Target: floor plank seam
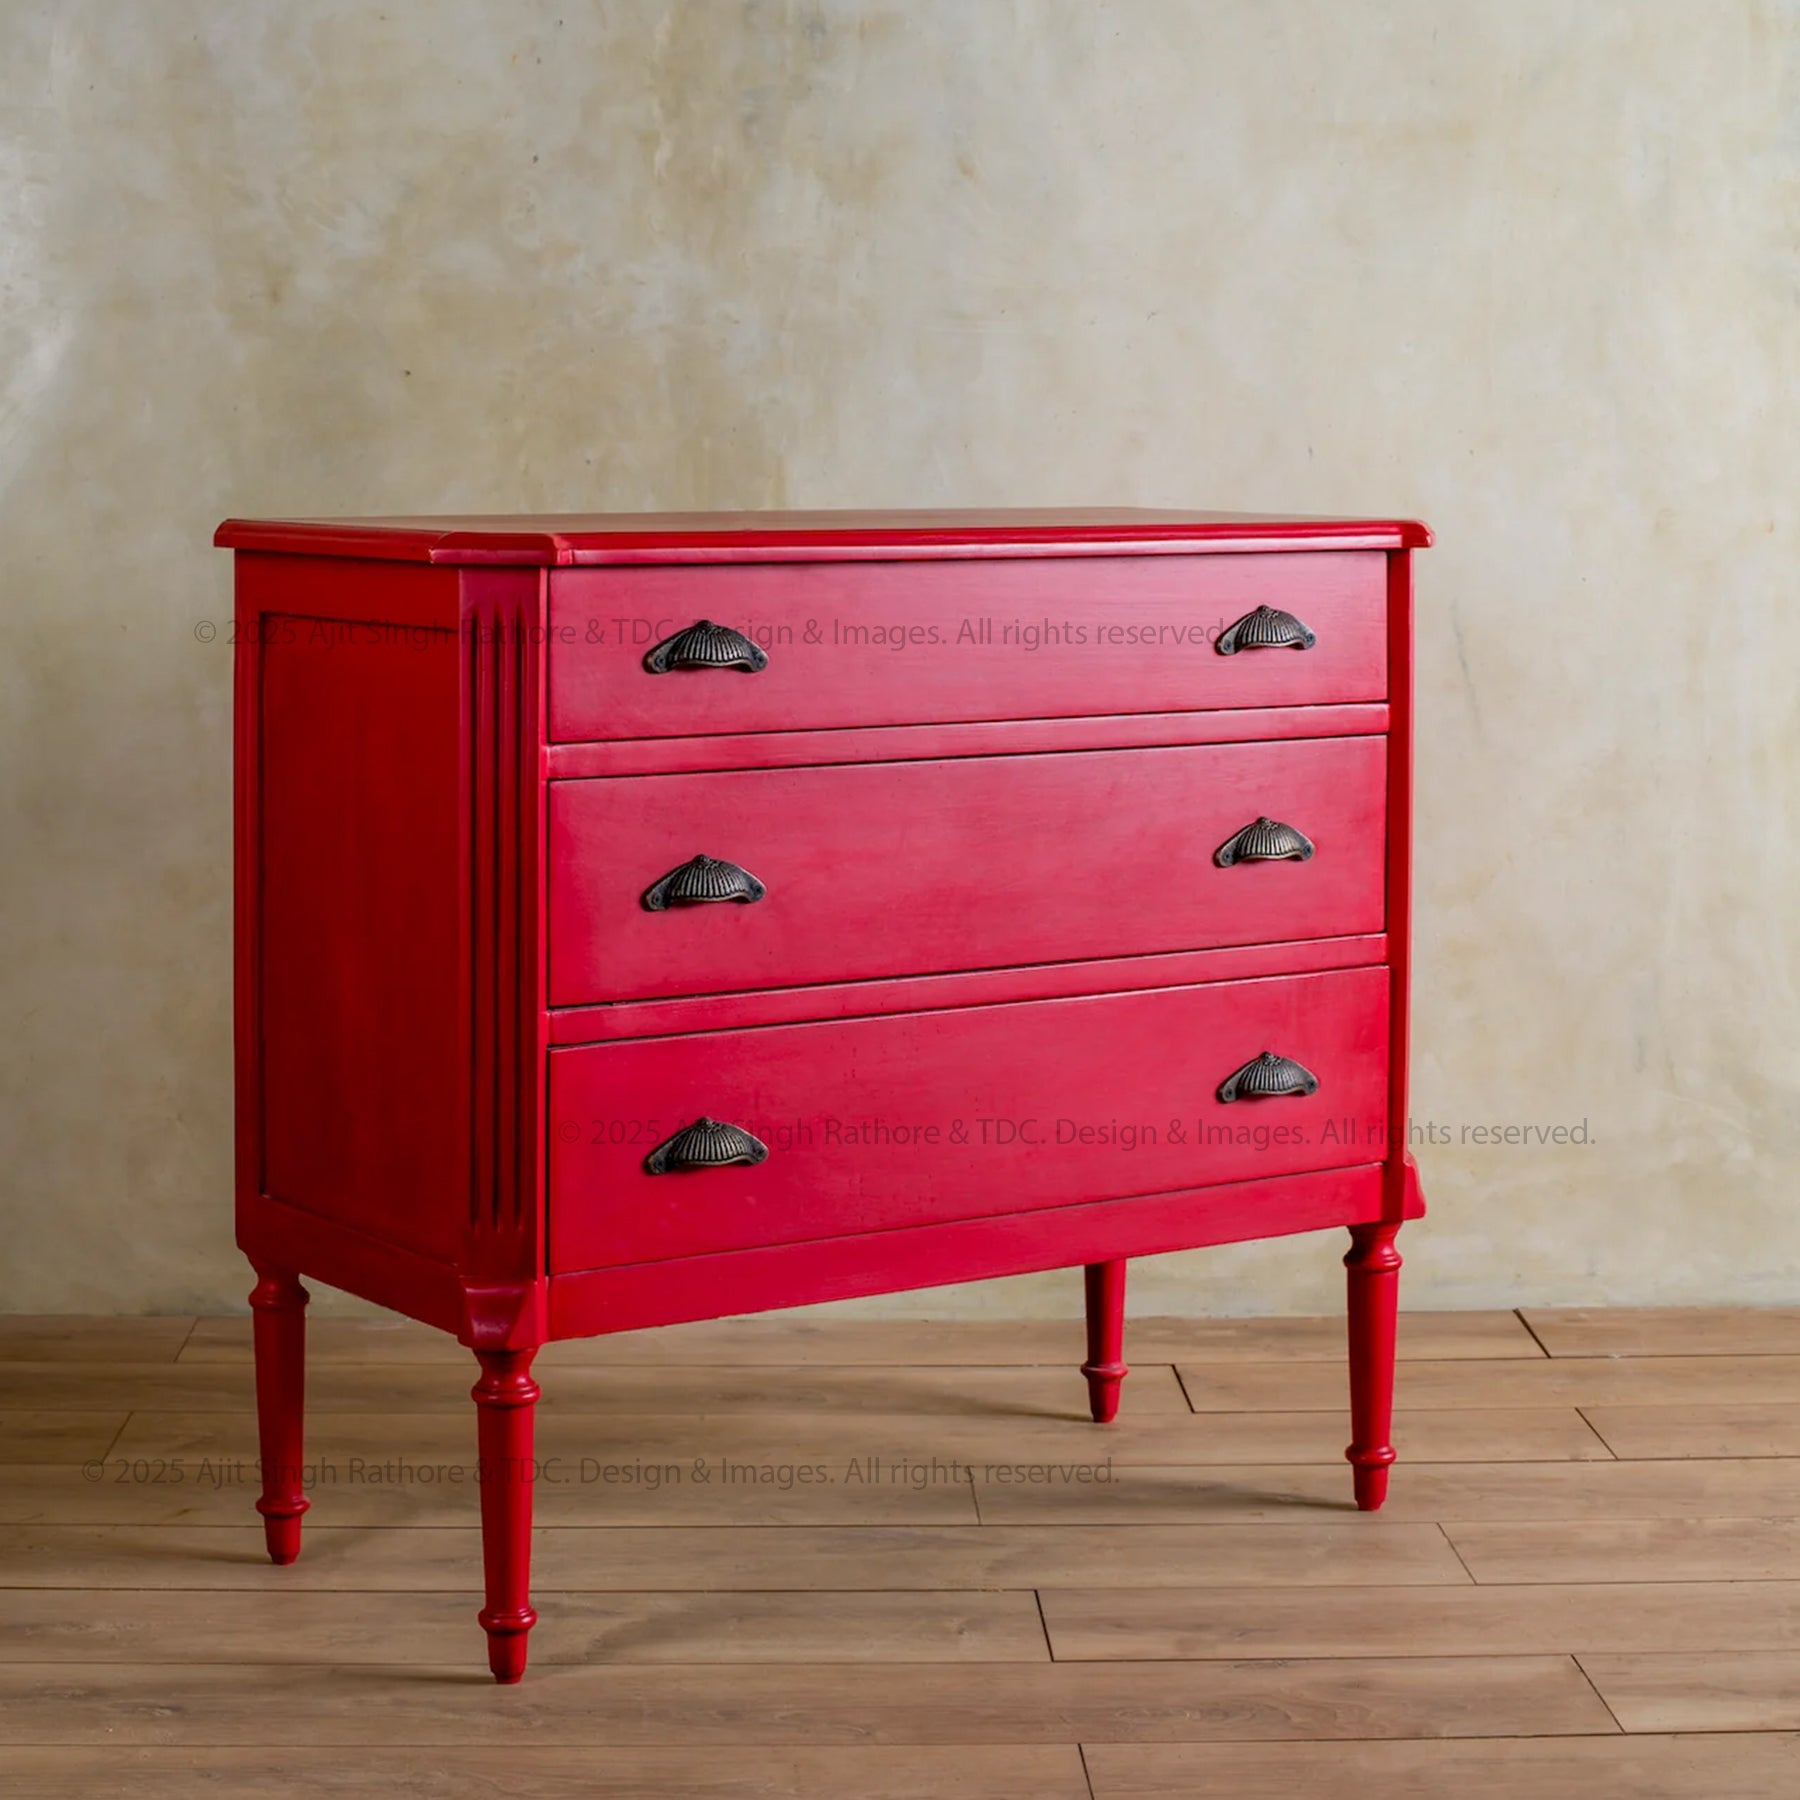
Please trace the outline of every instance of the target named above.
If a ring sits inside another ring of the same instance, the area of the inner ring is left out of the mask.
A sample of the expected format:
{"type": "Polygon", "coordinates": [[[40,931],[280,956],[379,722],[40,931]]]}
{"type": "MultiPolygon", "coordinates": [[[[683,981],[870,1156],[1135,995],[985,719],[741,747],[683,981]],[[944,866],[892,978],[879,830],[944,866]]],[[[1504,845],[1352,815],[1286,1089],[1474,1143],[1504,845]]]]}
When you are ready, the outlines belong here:
{"type": "Polygon", "coordinates": [[[1580,1653],[1572,1654],[1571,1659],[1596,1698],[1614,1722],[1620,1734],[1626,1736],[1631,1736],[1585,1666],[1580,1653]]]}
{"type": "Polygon", "coordinates": [[[1197,1416],[1200,1411],[1188,1386],[1179,1363],[1169,1364],[1180,1392],[1188,1407],[1190,1415],[1197,1416]]]}
{"type": "MultiPolygon", "coordinates": [[[[1580,1661],[1577,1653],[1545,1649],[1497,1650],[1477,1649],[1459,1651],[1378,1652],[1362,1656],[1339,1650],[1295,1654],[1290,1652],[1256,1655],[1067,1657],[1051,1660],[1010,1656],[958,1662],[937,1658],[901,1657],[854,1662],[822,1661],[819,1656],[674,1660],[573,1660],[533,1655],[548,1666],[639,1675],[673,1676],[691,1669],[735,1671],[778,1669],[911,1669],[943,1674],[960,1669],[990,1672],[1003,1670],[1083,1672],[1092,1675],[1140,1669],[1169,1669],[1257,1671],[1322,1666],[1336,1668],[1368,1664],[1437,1667],[1448,1661],[1508,1664],[1580,1661]]],[[[428,1659],[375,1658],[363,1660],[323,1657],[248,1664],[240,1657],[150,1661],[142,1655],[23,1663],[0,1662],[0,1667],[75,1670],[85,1667],[177,1669],[324,1671],[347,1668],[368,1671],[436,1670],[459,1683],[472,1683],[467,1666],[428,1659]]],[[[1692,1660],[1692,1652],[1584,1652],[1579,1654],[1629,1654],[1641,1660],[1661,1655],[1672,1661],[1692,1660]]],[[[1750,1652],[1773,1657],[1783,1652],[1750,1652]]]]}
{"type": "Polygon", "coordinates": [[[112,1456],[113,1452],[131,1425],[133,1413],[127,1412],[99,1457],[95,1460],[104,1465],[112,1456]]]}
{"type": "MultiPolygon", "coordinates": [[[[784,1595],[816,1599],[822,1596],[1034,1594],[1035,1590],[1026,1587],[988,1586],[839,1587],[744,1587],[676,1588],[580,1587],[565,1584],[537,1589],[545,1598],[588,1599],[682,1596],[698,1600],[730,1595],[745,1596],[784,1595]]],[[[279,1598],[289,1593],[309,1596],[351,1594],[397,1600],[416,1595],[459,1598],[479,1597],[479,1589],[459,1587],[405,1588],[330,1587],[318,1585],[283,1587],[278,1579],[265,1588],[157,1585],[153,1586],[97,1586],[54,1583],[0,1584],[0,1594],[213,1595],[279,1598]]],[[[1232,1591],[1252,1591],[1253,1583],[1232,1591]]]]}
{"type": "Polygon", "coordinates": [[[1086,1784],[1089,1800],[1095,1800],[1095,1791],[1092,1774],[1088,1764],[1086,1747],[1086,1743],[1077,1743],[1076,1748],[1080,1762],[1083,1779],[1086,1784]]]}
{"type": "Polygon", "coordinates": [[[1033,1597],[1044,1639],[1047,1658],[1053,1663],[1058,1661],[1043,1604],[1042,1591],[1034,1588],[1033,1597]]]}
{"type": "Polygon", "coordinates": [[[1513,1309],[1513,1316],[1517,1318],[1520,1324],[1536,1345],[1544,1358],[1553,1358],[1554,1354],[1534,1328],[1524,1309],[1513,1309]]]}
{"type": "MultiPolygon", "coordinates": [[[[1618,1461],[1622,1460],[1601,1431],[1594,1423],[1583,1406],[1577,1405],[1574,1409],[1577,1416],[1606,1451],[1606,1460],[1618,1461]]],[[[1692,1459],[1696,1460],[1713,1460],[1711,1459],[1692,1459]]]]}
{"type": "Polygon", "coordinates": [[[1458,1547],[1454,1538],[1444,1522],[1436,1521],[1437,1529],[1459,1564],[1463,1569],[1470,1585],[1482,1585],[1458,1547]]]}

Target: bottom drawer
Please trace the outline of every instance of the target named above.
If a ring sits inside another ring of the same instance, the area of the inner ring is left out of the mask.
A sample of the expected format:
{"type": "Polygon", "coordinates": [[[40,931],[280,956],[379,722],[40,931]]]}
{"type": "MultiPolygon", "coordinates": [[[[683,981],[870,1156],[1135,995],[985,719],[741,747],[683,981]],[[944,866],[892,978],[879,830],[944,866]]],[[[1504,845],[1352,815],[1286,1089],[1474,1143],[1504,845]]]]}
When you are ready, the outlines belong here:
{"type": "Polygon", "coordinates": [[[554,1049],[549,1055],[549,1249],[553,1274],[1370,1163],[1386,1153],[1389,972],[1375,968],[554,1049]],[[650,1173],[645,1158],[701,1118],[733,1124],[767,1147],[763,1161],[650,1173]],[[1267,1050],[1300,1064],[1318,1084],[1305,1096],[1219,1099],[1221,1083],[1267,1050]]]}

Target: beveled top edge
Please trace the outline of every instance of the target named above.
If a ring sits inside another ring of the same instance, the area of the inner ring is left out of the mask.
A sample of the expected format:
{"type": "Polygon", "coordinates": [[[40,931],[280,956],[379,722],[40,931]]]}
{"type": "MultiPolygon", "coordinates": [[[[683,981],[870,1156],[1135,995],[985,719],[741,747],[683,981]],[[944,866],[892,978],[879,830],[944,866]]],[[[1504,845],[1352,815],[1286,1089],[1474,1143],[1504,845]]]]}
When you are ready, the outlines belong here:
{"type": "Polygon", "coordinates": [[[399,517],[316,519],[228,519],[217,529],[214,544],[236,550],[450,564],[549,566],[684,562],[863,559],[971,555],[1068,554],[1267,549],[1412,549],[1431,544],[1431,531],[1415,521],[1124,508],[1052,509],[399,517]]]}

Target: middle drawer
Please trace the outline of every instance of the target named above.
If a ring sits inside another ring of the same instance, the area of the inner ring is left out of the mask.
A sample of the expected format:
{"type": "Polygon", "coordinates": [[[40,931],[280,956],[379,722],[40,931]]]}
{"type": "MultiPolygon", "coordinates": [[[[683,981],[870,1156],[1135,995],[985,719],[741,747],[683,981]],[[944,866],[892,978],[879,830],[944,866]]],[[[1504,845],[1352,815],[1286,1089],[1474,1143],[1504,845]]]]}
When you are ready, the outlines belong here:
{"type": "Polygon", "coordinates": [[[1386,738],[1373,736],[553,781],[548,799],[549,985],[552,1005],[572,1005],[1370,933],[1384,929],[1386,738]]]}

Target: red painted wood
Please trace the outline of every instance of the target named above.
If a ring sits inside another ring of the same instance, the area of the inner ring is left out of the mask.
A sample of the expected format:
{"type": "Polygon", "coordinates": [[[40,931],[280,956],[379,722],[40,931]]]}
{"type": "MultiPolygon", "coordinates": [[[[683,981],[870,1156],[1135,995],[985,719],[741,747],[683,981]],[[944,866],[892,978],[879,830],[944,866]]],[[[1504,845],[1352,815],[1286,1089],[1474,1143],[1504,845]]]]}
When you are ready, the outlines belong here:
{"type": "Polygon", "coordinates": [[[264,1521],[266,1546],[271,1560],[280,1566],[294,1563],[300,1551],[302,1515],[310,1508],[304,1492],[304,1403],[306,1290],[290,1271],[258,1263],[256,1284],[248,1298],[252,1308],[261,1490],[256,1506],[264,1521]]]}
{"type": "Polygon", "coordinates": [[[1096,1423],[1111,1423],[1117,1416],[1121,1383],[1129,1371],[1123,1355],[1124,1308],[1127,1263],[1123,1260],[1087,1264],[1084,1271],[1087,1338],[1087,1358],[1080,1371],[1087,1381],[1091,1414],[1096,1423]]]}
{"type": "Polygon", "coordinates": [[[928,1287],[946,1280],[973,1281],[1239,1241],[1282,1236],[1380,1218],[1383,1199],[1379,1164],[1264,1181],[1253,1181],[803,1242],[551,1277],[549,1317],[552,1337],[567,1338],[928,1287]]]}
{"type": "Polygon", "coordinates": [[[1386,1498],[1390,1467],[1397,1457],[1390,1438],[1396,1350],[1398,1278],[1402,1260],[1395,1244],[1399,1220],[1351,1226],[1352,1249],[1345,1255],[1348,1297],[1347,1314],[1351,1395],[1352,1441],[1345,1454],[1353,1466],[1356,1503],[1361,1510],[1378,1510],[1386,1498]]]}
{"type": "Polygon", "coordinates": [[[460,1010],[451,1046],[462,1070],[468,1201],[458,1268],[472,1282],[509,1286],[542,1276],[544,1146],[541,1129],[543,1057],[547,1043],[545,938],[541,878],[546,798],[541,764],[544,584],[537,570],[479,569],[462,576],[459,680],[460,736],[459,841],[454,915],[462,977],[455,985],[460,1010]]]}
{"type": "Polygon", "coordinates": [[[308,520],[227,520],[217,529],[215,544],[236,549],[456,563],[558,565],[659,560],[686,561],[818,557],[835,560],[862,557],[1107,553],[1128,545],[1139,553],[1313,547],[1396,549],[1430,544],[1429,530],[1416,521],[1340,519],[1128,508],[773,513],[647,514],[308,520]]]}
{"type": "Polygon", "coordinates": [[[547,695],[550,737],[564,741],[1107,714],[1380,701],[1386,689],[1385,558],[1367,551],[1226,557],[1138,557],[950,562],[561,570],[550,575],[547,695]],[[733,627],[764,645],[770,659],[764,671],[647,672],[642,658],[656,643],[702,618],[733,627]],[[1220,633],[1261,604],[1292,611],[1318,634],[1315,648],[1214,651],[1220,633]]]}
{"type": "Polygon", "coordinates": [[[1013,1001],[1064,999],[1080,994],[1126,994],[1137,988],[1182,988],[1206,981],[1244,981],[1262,976],[1309,976],[1330,968],[1363,968],[1388,959],[1388,940],[1377,932],[1362,938],[1308,938],[1297,943],[1253,943],[1222,950],[1177,950],[1165,956],[1117,956],[1076,963],[1044,963],[884,981],[840,981],[802,988],[762,988],[748,994],[687,994],[663,1001],[621,1001],[603,1006],[563,1006],[549,1015],[552,1044],[608,1044],[624,1037],[673,1037],[696,1031],[731,1031],[769,1024],[800,1024],[817,1019],[871,1019],[885,1013],[924,1012],[1013,1001]]]}
{"type": "MultiPolygon", "coordinates": [[[[261,623],[257,813],[259,992],[256,999],[262,1157],[254,1188],[448,1260],[460,1246],[460,1222],[441,1200],[464,1180],[461,1148],[446,1126],[458,1093],[457,1008],[464,981],[454,935],[458,813],[454,783],[427,778],[434,759],[448,777],[457,764],[457,636],[453,622],[389,634],[307,617],[309,590],[292,562],[266,567],[250,598],[261,623]]],[[[335,586],[361,588],[369,619],[380,619],[392,574],[439,587],[450,602],[456,577],[411,568],[379,573],[345,564],[332,570],[335,586]]]]}
{"type": "Polygon", "coordinates": [[[488,1638],[490,1668],[498,1683],[518,1683],[526,1666],[528,1634],[538,1617],[530,1602],[531,1522],[536,1467],[533,1455],[535,1407],[542,1391],[529,1373],[535,1350],[477,1350],[481,1374],[471,1392],[477,1406],[479,1483],[486,1602],[477,1617],[488,1638]]]}
{"type": "Polygon", "coordinates": [[[566,1045],[838,1018],[861,1017],[1154,988],[1381,964],[1386,960],[1386,937],[1369,935],[924,976],[564,1008],[550,1014],[551,1043],[566,1045]]]}
{"type": "Polygon", "coordinates": [[[1352,1436],[1346,1455],[1352,1465],[1355,1500],[1360,1510],[1377,1511],[1385,1501],[1395,1452],[1391,1435],[1400,1258],[1395,1242],[1400,1221],[1424,1212],[1415,1161],[1408,1150],[1411,945],[1413,694],[1412,580],[1409,555],[1397,554],[1388,558],[1388,657],[1392,717],[1388,766],[1388,914],[1393,980],[1390,992],[1389,1116],[1394,1134],[1383,1169],[1384,1224],[1351,1228],[1352,1248],[1346,1257],[1352,1436]]]}
{"type": "Polygon", "coordinates": [[[1388,760],[1387,837],[1387,919],[1393,977],[1390,992],[1389,1116],[1396,1136],[1388,1152],[1385,1177],[1391,1218],[1402,1218],[1408,1199],[1418,1195],[1417,1173],[1407,1149],[1410,1131],[1409,1076],[1411,1026],[1411,984],[1414,689],[1411,558],[1401,553],[1389,558],[1387,599],[1389,682],[1394,701],[1388,760]]]}
{"type": "MultiPolygon", "coordinates": [[[[248,1251],[288,1257],[295,1247],[276,1205],[301,1209],[327,1237],[334,1226],[386,1239],[417,1257],[478,1279],[541,1280],[542,1139],[535,1123],[545,1037],[540,921],[542,572],[531,570],[445,570],[245,555],[238,568],[238,954],[239,1238],[248,1251]]],[[[442,1318],[446,1282],[411,1280],[396,1303],[442,1318]]]]}
{"type": "Polygon", "coordinates": [[[1361,969],[1306,976],[595,1045],[550,1052],[550,1268],[556,1272],[872,1230],[1355,1164],[1386,1143],[1387,971],[1361,969]],[[642,1161],[659,1143],[703,1115],[753,1131],[772,1151],[764,1164],[650,1176],[642,1161]],[[1218,1103],[1217,1085],[1266,1047],[1297,1058],[1321,1081],[1312,1098],[1218,1103]]]}
{"type": "Polygon", "coordinates": [[[855,765],[551,784],[549,831],[550,997],[558,1004],[762,988],[1380,931],[1382,924],[1386,745],[1377,737],[1187,748],[855,765]],[[742,864],[767,886],[762,900],[646,911],[640,897],[659,878],[700,852],[742,864]],[[1312,860],[1217,866],[1214,852],[1262,814],[1291,822],[1318,846],[1312,860]],[[1070,857],[1069,821],[1081,820],[1081,856],[1070,857]]]}
{"type": "MultiPolygon", "coordinates": [[[[461,1337],[464,1342],[517,1347],[650,1325],[935,1285],[952,1269],[960,1281],[1073,1266],[1112,1256],[1134,1256],[1337,1226],[1382,1217],[1381,1166],[1236,1184],[988,1218],[555,1277],[547,1285],[548,1307],[540,1316],[512,1311],[500,1335],[484,1336],[468,1322],[467,1301],[454,1273],[385,1243],[338,1227],[320,1228],[298,1211],[267,1202],[263,1229],[276,1236],[273,1220],[292,1221],[282,1239],[310,1275],[461,1337]],[[815,1295],[807,1290],[815,1276],[825,1286],[815,1295]]],[[[1421,1216],[1424,1204],[1415,1193],[1406,1217],[1421,1216]]]]}
{"type": "Polygon", "coordinates": [[[235,546],[237,1237],[252,1260],[265,1534],[278,1561],[300,1544],[305,1274],[456,1333],[476,1354],[490,1666],[517,1680],[529,1629],[531,1354],[545,1340],[1063,1266],[1088,1270],[1090,1403],[1109,1417],[1123,1372],[1122,1287],[1128,1257],[1334,1226],[1347,1227],[1355,1495],[1372,1509],[1387,1489],[1399,1222],[1424,1212],[1405,1138],[1411,918],[1411,550],[1430,536],[1407,522],[1107,512],[229,522],[219,540],[235,546]],[[659,919],[635,911],[640,858],[734,854],[771,884],[760,909],[659,919]],[[769,639],[764,675],[647,676],[648,632],[710,615],[769,639]],[[762,1166],[650,1178],[643,1152],[704,1110],[738,1117],[774,1145],[762,1166]],[[1313,863],[1218,872],[1212,842],[1261,811],[1288,818],[1320,842],[1313,863]],[[1219,1107],[1218,1080],[1265,1046],[1299,1057],[1322,1076],[1317,1097],[1219,1107]],[[1298,612],[1320,635],[1316,650],[1215,655],[1216,632],[1260,602],[1298,612]],[[693,837],[760,830],[755,852],[693,837]],[[1039,627],[1031,646],[1006,641],[1009,620],[1039,627]]]}
{"type": "Polygon", "coordinates": [[[267,1196],[250,1196],[240,1202],[238,1240],[251,1263],[271,1262],[298,1270],[309,1278],[355,1294],[454,1335],[462,1332],[465,1314],[464,1291],[455,1266],[267,1196]]]}
{"type": "Polygon", "coordinates": [[[254,1260],[258,1250],[248,1236],[251,1211],[262,1203],[262,1126],[263,1094],[261,1002],[262,979],[261,908],[261,652],[256,640],[260,615],[253,598],[263,565],[281,561],[242,554],[234,559],[233,682],[233,1023],[234,1212],[237,1244],[254,1260]]]}
{"type": "Polygon", "coordinates": [[[553,779],[802,766],[831,762],[884,762],[939,758],[1376,735],[1386,732],[1389,714],[1385,702],[1035,720],[1002,720],[943,725],[921,724],[866,728],[551,744],[545,750],[546,773],[553,779]]]}

